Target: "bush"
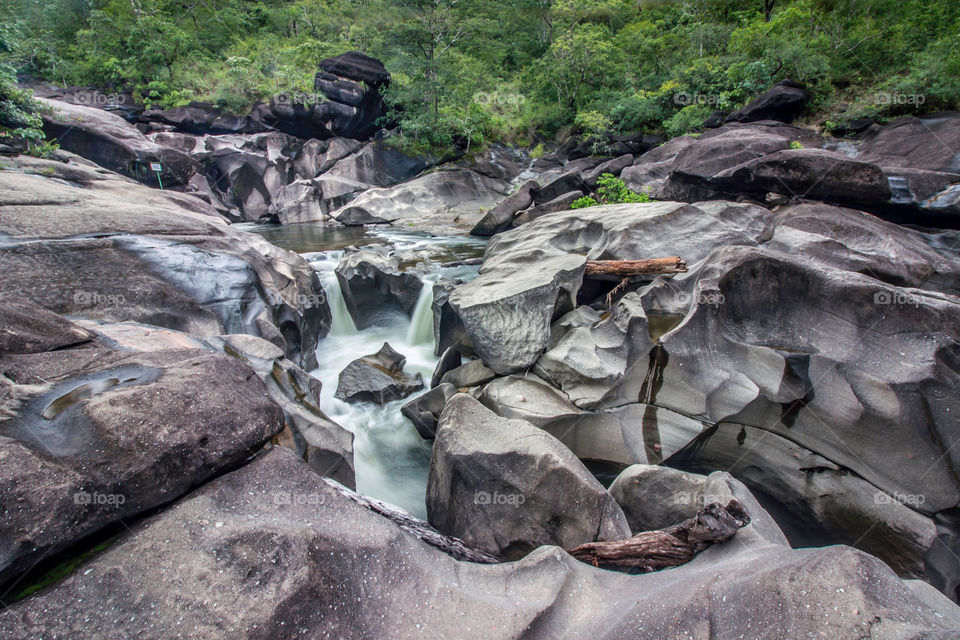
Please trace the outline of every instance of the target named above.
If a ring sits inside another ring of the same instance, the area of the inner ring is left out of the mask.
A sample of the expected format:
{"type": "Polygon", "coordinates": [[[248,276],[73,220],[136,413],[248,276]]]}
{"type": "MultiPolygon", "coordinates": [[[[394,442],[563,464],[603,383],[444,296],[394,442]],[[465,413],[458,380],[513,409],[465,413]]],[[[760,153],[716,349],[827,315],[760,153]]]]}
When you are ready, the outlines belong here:
{"type": "Polygon", "coordinates": [[[645,193],[639,194],[629,189],[622,180],[609,173],[603,173],[598,180],[598,185],[596,193],[597,199],[587,196],[577,199],[571,204],[571,208],[575,209],[595,206],[599,204],[613,204],[643,202],[652,202],[651,198],[645,193]]]}

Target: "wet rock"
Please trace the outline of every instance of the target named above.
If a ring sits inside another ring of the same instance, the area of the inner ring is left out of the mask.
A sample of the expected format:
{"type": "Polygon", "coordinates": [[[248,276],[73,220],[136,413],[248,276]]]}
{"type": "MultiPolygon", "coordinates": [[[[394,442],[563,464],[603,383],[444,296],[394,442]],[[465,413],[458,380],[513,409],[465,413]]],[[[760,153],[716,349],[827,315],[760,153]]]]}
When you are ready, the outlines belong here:
{"type": "Polygon", "coordinates": [[[4,409],[0,417],[0,457],[4,461],[0,475],[0,509],[5,515],[0,530],[0,583],[4,583],[99,530],[172,501],[212,476],[241,462],[283,428],[282,411],[267,398],[263,384],[243,363],[199,349],[172,349],[141,354],[118,351],[93,343],[82,348],[2,357],[4,409]]]}
{"type": "Polygon", "coordinates": [[[427,509],[430,522],[442,532],[463,539],[468,545],[498,556],[517,558],[543,544],[555,544],[569,548],[589,541],[622,539],[631,534],[622,512],[613,499],[569,450],[549,435],[525,421],[502,419],[468,395],[458,394],[449,400],[440,420],[434,445],[427,491],[427,509]]]}
{"type": "Polygon", "coordinates": [[[79,163],[67,165],[54,161],[25,160],[13,159],[14,166],[28,167],[37,174],[1,170],[0,231],[9,237],[0,251],[2,289],[57,313],[106,322],[135,321],[180,330],[201,337],[230,333],[247,333],[272,339],[279,334],[285,341],[288,359],[307,368],[315,367],[315,343],[329,331],[330,313],[321,284],[307,262],[295,254],[276,247],[259,236],[230,229],[214,211],[194,196],[150,189],[79,163]]]}
{"type": "Polygon", "coordinates": [[[401,413],[412,422],[418,433],[425,439],[434,439],[437,428],[437,423],[448,400],[459,392],[454,385],[447,383],[440,383],[428,392],[421,395],[401,407],[401,413]]]}
{"type": "Polygon", "coordinates": [[[44,115],[44,128],[50,138],[56,139],[61,148],[87,158],[105,168],[135,179],[145,184],[156,187],[162,182],[164,186],[168,187],[186,184],[197,169],[195,162],[184,152],[152,141],[120,116],[95,108],[38,98],[50,111],[44,115]],[[159,175],[151,166],[155,164],[162,166],[159,175]]]}
{"type": "Polygon", "coordinates": [[[388,254],[381,250],[363,249],[345,254],[335,271],[347,309],[358,329],[363,329],[380,323],[389,322],[392,316],[399,314],[411,317],[423,285],[419,276],[401,268],[402,256],[396,253],[388,254]]]}
{"type": "Polygon", "coordinates": [[[811,96],[808,90],[801,84],[788,80],[782,80],[757,98],[727,117],[727,122],[751,122],[767,120],[771,120],[790,123],[803,111],[811,96]]]}
{"type": "Polygon", "coordinates": [[[462,361],[461,353],[453,348],[447,348],[440,357],[431,379],[430,387],[433,388],[440,384],[441,378],[448,372],[457,368],[461,365],[462,361]]]}
{"type": "Polygon", "coordinates": [[[385,342],[377,353],[367,355],[352,362],[340,373],[335,397],[346,402],[373,402],[381,405],[403,398],[424,387],[422,377],[419,373],[413,376],[406,374],[403,370],[406,358],[394,350],[385,342]]]}
{"type": "Polygon", "coordinates": [[[470,232],[471,235],[482,236],[491,236],[509,228],[514,216],[521,211],[529,207],[533,202],[533,195],[540,185],[534,180],[529,180],[523,184],[512,194],[488,211],[484,216],[473,228],[470,232]]]}
{"type": "Polygon", "coordinates": [[[318,636],[333,628],[360,637],[413,637],[427,630],[442,637],[458,637],[496,627],[489,637],[538,640],[587,637],[599,639],[681,637],[692,629],[722,628],[737,636],[753,637],[760,628],[779,638],[824,634],[839,640],[861,638],[866,627],[875,638],[921,637],[944,640],[955,637],[957,607],[913,585],[906,585],[878,560],[846,547],[794,550],[762,540],[748,526],[727,543],[710,548],[689,564],[669,571],[629,577],[577,562],[558,548],[542,548],[515,564],[483,565],[458,561],[334,489],[290,453],[277,449],[239,470],[215,480],[151,519],[131,526],[132,532],[50,589],[0,612],[0,637],[76,637],[80,627],[84,637],[118,640],[138,635],[146,639],[168,638],[172,629],[200,630],[210,640],[243,637],[253,630],[275,635],[293,627],[318,636]],[[425,607],[404,595],[425,591],[444,594],[447,607],[425,607]]]}

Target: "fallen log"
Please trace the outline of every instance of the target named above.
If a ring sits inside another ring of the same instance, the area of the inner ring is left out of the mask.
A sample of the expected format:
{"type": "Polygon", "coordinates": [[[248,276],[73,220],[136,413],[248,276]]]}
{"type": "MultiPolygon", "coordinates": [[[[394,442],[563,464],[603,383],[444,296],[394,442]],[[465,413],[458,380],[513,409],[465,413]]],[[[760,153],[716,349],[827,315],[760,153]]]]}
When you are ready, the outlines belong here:
{"type": "Polygon", "coordinates": [[[694,555],[714,543],[726,541],[733,537],[739,529],[750,523],[750,518],[740,502],[732,499],[726,507],[714,502],[700,509],[694,517],[663,530],[642,532],[624,540],[586,543],[566,551],[576,559],[596,567],[645,573],[682,565],[693,559],[694,555]]]}
{"type": "Polygon", "coordinates": [[[688,271],[688,264],[680,257],[661,258],[638,260],[586,260],[585,275],[589,277],[609,279],[623,279],[637,276],[680,273],[688,271]]]}

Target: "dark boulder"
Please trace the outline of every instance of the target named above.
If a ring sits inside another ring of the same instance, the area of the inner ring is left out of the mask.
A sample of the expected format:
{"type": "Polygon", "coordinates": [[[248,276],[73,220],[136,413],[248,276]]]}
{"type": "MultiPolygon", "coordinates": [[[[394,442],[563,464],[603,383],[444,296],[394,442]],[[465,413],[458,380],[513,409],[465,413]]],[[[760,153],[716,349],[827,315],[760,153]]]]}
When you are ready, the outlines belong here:
{"type": "Polygon", "coordinates": [[[788,80],[783,80],[772,87],[763,94],[727,117],[727,122],[751,122],[767,120],[771,120],[790,123],[801,113],[809,101],[811,96],[810,92],[801,84],[788,80]]]}
{"type": "Polygon", "coordinates": [[[482,236],[491,236],[509,228],[516,214],[530,206],[533,202],[533,197],[540,185],[534,180],[530,180],[519,186],[516,191],[487,212],[481,220],[473,228],[470,232],[471,235],[482,236]]]}
{"type": "Polygon", "coordinates": [[[382,250],[362,249],[344,255],[335,271],[347,309],[358,329],[363,329],[379,323],[389,322],[391,316],[399,314],[411,317],[419,297],[423,284],[418,275],[403,268],[401,256],[395,253],[387,254],[382,250]]]}
{"type": "Polygon", "coordinates": [[[335,397],[346,402],[373,402],[381,405],[403,398],[424,387],[422,377],[419,373],[414,376],[404,373],[403,368],[407,359],[394,350],[388,343],[384,343],[377,353],[364,356],[352,362],[340,373],[335,397]]]}
{"type": "Polygon", "coordinates": [[[448,400],[459,392],[453,384],[441,383],[426,393],[419,396],[401,407],[401,413],[412,422],[420,436],[426,439],[434,439],[437,427],[437,423],[448,400]]]}

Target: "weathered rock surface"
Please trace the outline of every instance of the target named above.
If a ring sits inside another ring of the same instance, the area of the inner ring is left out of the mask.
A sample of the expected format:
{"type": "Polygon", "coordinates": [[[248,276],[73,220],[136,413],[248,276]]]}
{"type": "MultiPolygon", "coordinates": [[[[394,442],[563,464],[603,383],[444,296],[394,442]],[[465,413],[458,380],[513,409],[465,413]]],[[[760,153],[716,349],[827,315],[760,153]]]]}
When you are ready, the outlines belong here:
{"type": "Polygon", "coordinates": [[[381,323],[389,323],[398,315],[411,316],[418,300],[423,284],[418,274],[406,270],[402,264],[406,256],[396,253],[387,253],[380,249],[362,249],[344,255],[335,271],[345,304],[357,328],[362,329],[381,323]]]}
{"type": "Polygon", "coordinates": [[[338,492],[289,453],[279,449],[211,483],[141,524],[52,589],[4,609],[0,616],[0,638],[75,637],[80,626],[84,635],[110,640],[133,637],[160,638],[186,633],[213,639],[276,636],[291,632],[314,638],[333,632],[358,637],[470,636],[485,639],[642,638],[682,637],[694,630],[722,629],[736,637],[802,638],[823,633],[839,640],[859,638],[867,628],[873,638],[947,640],[955,636],[956,607],[919,587],[908,586],[877,560],[845,546],[796,551],[764,541],[749,526],[727,543],[708,549],[687,565],[669,571],[633,576],[593,568],[554,548],[541,548],[515,564],[483,565],[457,561],[338,492]],[[433,594],[432,607],[408,595],[425,591],[433,594]]]}
{"type": "Polygon", "coordinates": [[[161,182],[167,187],[185,184],[197,170],[197,166],[189,155],[172,147],[156,144],[120,116],[100,109],[57,101],[37,98],[49,111],[44,117],[44,129],[49,137],[56,140],[62,149],[75,153],[96,163],[105,168],[135,179],[151,186],[158,186],[161,182]],[[151,166],[155,164],[162,166],[159,175],[151,166]]]}
{"type": "Polygon", "coordinates": [[[510,558],[519,557],[543,544],[557,544],[568,548],[591,541],[629,538],[629,529],[622,512],[613,499],[569,450],[545,432],[524,421],[503,419],[466,394],[457,394],[447,404],[440,419],[434,445],[427,491],[427,509],[430,522],[442,532],[462,539],[469,545],[491,554],[510,558]]]}
{"type": "Polygon", "coordinates": [[[391,348],[388,343],[384,343],[377,353],[367,355],[352,362],[340,373],[335,397],[348,402],[372,402],[383,405],[391,401],[400,399],[424,387],[421,373],[411,376],[403,371],[406,358],[391,348]]]}
{"type": "Polygon", "coordinates": [[[24,158],[11,159],[12,167],[0,172],[0,232],[7,236],[0,250],[0,288],[57,313],[108,322],[134,321],[180,330],[201,337],[230,333],[249,333],[285,343],[286,357],[308,369],[316,366],[315,346],[329,329],[330,313],[320,281],[305,260],[252,234],[231,230],[209,206],[194,196],[147,188],[81,161],[62,162],[24,158]]]}
{"type": "Polygon", "coordinates": [[[491,236],[508,229],[516,214],[530,206],[533,202],[534,194],[540,185],[534,180],[529,180],[518,187],[516,191],[488,211],[470,231],[471,235],[484,236],[491,236]]]}
{"type": "Polygon", "coordinates": [[[497,375],[488,368],[479,360],[472,360],[454,369],[450,370],[441,377],[441,383],[448,383],[457,388],[475,387],[490,381],[497,375]]]}
{"type": "Polygon", "coordinates": [[[433,439],[436,433],[438,421],[448,400],[458,393],[457,389],[454,385],[447,383],[440,383],[426,393],[419,396],[401,407],[402,414],[413,423],[421,437],[428,439],[433,439]]]}
{"type": "Polygon", "coordinates": [[[173,500],[214,475],[242,462],[283,428],[282,411],[266,397],[263,385],[243,363],[199,349],[170,349],[148,353],[129,353],[91,342],[74,349],[37,353],[8,353],[1,357],[3,412],[0,416],[0,510],[5,514],[0,529],[3,551],[0,560],[0,583],[4,583],[98,531],[173,500]]]}
{"type": "Polygon", "coordinates": [[[513,220],[512,226],[515,227],[525,224],[548,214],[571,209],[571,205],[577,200],[583,197],[583,192],[576,190],[561,195],[547,202],[537,205],[518,214],[513,220]]]}

